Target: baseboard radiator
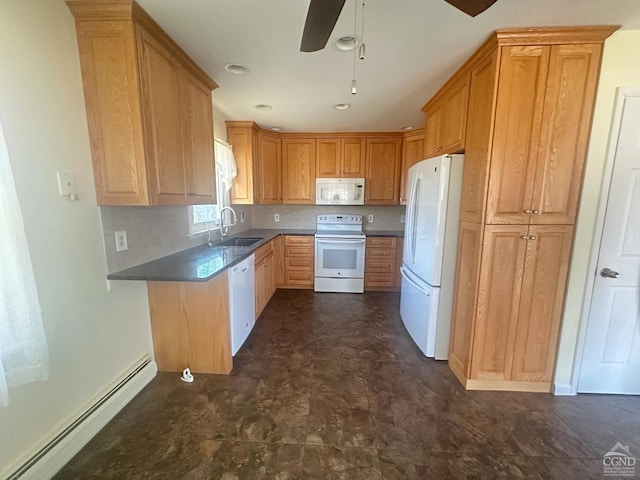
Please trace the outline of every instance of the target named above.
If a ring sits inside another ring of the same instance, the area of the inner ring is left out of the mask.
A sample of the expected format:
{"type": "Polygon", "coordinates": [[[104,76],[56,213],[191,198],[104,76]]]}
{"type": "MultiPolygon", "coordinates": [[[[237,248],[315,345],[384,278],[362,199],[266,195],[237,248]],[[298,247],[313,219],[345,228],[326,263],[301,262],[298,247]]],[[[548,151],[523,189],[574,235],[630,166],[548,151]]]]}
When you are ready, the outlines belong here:
{"type": "Polygon", "coordinates": [[[120,391],[152,362],[151,356],[145,355],[135,367],[120,380],[101,397],[86,409],[71,423],[43,446],[17,469],[7,477],[7,480],[16,480],[22,477],[56,447],[93,415],[98,409],[104,405],[115,395],[120,391]]]}

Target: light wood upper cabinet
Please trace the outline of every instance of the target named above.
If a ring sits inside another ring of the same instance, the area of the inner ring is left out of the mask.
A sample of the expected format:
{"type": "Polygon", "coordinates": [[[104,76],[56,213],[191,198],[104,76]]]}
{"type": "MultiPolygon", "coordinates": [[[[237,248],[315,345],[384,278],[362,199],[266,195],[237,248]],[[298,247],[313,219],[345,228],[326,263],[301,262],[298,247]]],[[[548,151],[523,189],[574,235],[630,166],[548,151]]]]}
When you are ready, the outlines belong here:
{"type": "Polygon", "coordinates": [[[276,204],[282,202],[282,173],[281,150],[281,142],[280,137],[261,132],[258,135],[258,157],[255,167],[256,203],[263,204],[276,204]]]}
{"type": "Polygon", "coordinates": [[[316,138],[316,177],[323,178],[357,178],[364,177],[365,153],[365,142],[363,138],[316,138]]]}
{"type": "Polygon", "coordinates": [[[449,83],[431,100],[422,108],[426,115],[424,154],[426,159],[438,155],[456,152],[462,150],[465,146],[466,125],[469,94],[469,75],[466,74],[449,83]]]}
{"type": "Polygon", "coordinates": [[[211,90],[218,87],[135,2],[111,2],[107,0],[79,1],[66,2],[75,17],[98,205],[181,205],[214,201],[215,195],[214,186],[205,184],[214,176],[211,90]]]}
{"type": "Polygon", "coordinates": [[[254,156],[257,155],[257,126],[252,122],[226,122],[227,126],[227,141],[232,147],[236,164],[237,175],[234,177],[231,190],[231,204],[254,204],[254,156]]]}
{"type": "Polygon", "coordinates": [[[372,205],[389,205],[398,204],[399,196],[399,183],[401,156],[401,138],[367,138],[366,143],[365,203],[372,205]]]}
{"type": "Polygon", "coordinates": [[[408,169],[410,168],[418,162],[424,159],[424,131],[418,131],[403,138],[402,147],[402,161],[401,168],[400,191],[400,204],[403,205],[407,203],[408,188],[407,184],[408,178],[408,169]]]}
{"type": "Polygon", "coordinates": [[[535,162],[542,121],[542,106],[544,101],[549,53],[549,46],[514,46],[503,48],[500,71],[500,87],[498,92],[495,117],[494,136],[490,170],[486,222],[490,224],[502,224],[506,223],[519,224],[528,223],[529,213],[524,211],[530,209],[535,177],[535,162]]]}
{"type": "Polygon", "coordinates": [[[530,209],[540,212],[531,216],[531,223],[540,224],[571,224],[575,222],[588,142],[593,105],[595,97],[602,48],[601,44],[578,44],[574,45],[555,45],[551,47],[547,81],[547,87],[542,116],[542,130],[537,151],[537,160],[533,198],[530,209]]]}
{"type": "Polygon", "coordinates": [[[499,66],[498,57],[500,50],[496,48],[476,65],[471,71],[468,116],[462,187],[460,222],[484,222],[485,212],[489,158],[493,135],[493,122],[497,84],[496,80],[499,66]]]}
{"type": "Polygon", "coordinates": [[[283,138],[282,143],[283,183],[283,203],[298,204],[315,204],[315,173],[316,161],[315,157],[316,149],[316,139],[303,139],[283,138]]]}
{"type": "Polygon", "coordinates": [[[214,159],[210,150],[213,143],[213,131],[209,128],[213,124],[211,104],[211,92],[196,77],[186,73],[183,78],[184,97],[183,108],[183,147],[185,154],[185,158],[187,193],[191,198],[193,203],[210,203],[212,198],[216,198],[216,187],[214,159]]]}

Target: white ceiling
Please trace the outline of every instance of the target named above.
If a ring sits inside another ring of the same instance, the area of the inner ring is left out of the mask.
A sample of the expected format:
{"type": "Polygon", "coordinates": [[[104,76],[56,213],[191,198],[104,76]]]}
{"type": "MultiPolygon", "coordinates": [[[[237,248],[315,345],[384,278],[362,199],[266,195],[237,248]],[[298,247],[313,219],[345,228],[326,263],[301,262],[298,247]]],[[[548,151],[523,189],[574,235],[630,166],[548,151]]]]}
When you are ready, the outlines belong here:
{"type": "Polygon", "coordinates": [[[253,120],[263,127],[280,126],[286,131],[396,131],[406,125],[424,126],[421,107],[476,48],[497,28],[524,26],[619,24],[625,29],[640,29],[640,0],[500,0],[476,18],[471,18],[441,0],[366,0],[364,37],[367,53],[365,61],[357,60],[357,95],[350,94],[353,58],[351,53],[340,52],[331,46],[332,40],[353,33],[354,0],[347,1],[326,49],[313,53],[300,53],[299,46],[309,0],[137,0],[140,4],[221,87],[214,92],[214,103],[223,115],[233,120],[253,120]],[[252,70],[248,76],[237,76],[224,71],[224,65],[231,62],[245,64],[252,70]],[[351,110],[335,111],[331,105],[345,102],[353,104],[351,110]],[[272,111],[260,111],[253,108],[260,103],[272,105],[272,111]]]}

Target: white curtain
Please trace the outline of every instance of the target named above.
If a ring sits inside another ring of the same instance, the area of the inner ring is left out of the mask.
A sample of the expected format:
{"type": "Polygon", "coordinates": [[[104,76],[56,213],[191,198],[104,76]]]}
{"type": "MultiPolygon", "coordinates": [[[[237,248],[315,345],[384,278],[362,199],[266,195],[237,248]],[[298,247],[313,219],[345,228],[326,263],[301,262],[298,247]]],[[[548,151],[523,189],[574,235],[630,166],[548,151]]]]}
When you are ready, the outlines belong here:
{"type": "MultiPolygon", "coordinates": [[[[216,165],[216,174],[218,179],[217,186],[219,190],[218,197],[219,201],[218,208],[221,209],[226,206],[231,206],[230,194],[233,178],[237,176],[237,171],[235,159],[231,145],[216,138],[214,149],[214,153],[216,165]]],[[[225,212],[225,225],[233,223],[229,212],[225,212]]]]}
{"type": "Polygon", "coordinates": [[[38,380],[44,380],[48,377],[49,367],[48,351],[42,322],[42,318],[30,256],[28,249],[21,211],[17,196],[3,130],[0,123],[0,406],[7,406],[9,402],[8,388],[38,380]]]}

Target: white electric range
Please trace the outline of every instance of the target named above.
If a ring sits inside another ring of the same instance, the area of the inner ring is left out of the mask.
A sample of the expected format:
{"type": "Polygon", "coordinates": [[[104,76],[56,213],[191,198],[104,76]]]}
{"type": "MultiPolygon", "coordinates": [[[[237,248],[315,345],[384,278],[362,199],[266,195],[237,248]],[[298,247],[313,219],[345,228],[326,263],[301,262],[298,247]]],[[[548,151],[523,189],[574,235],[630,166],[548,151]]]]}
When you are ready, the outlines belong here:
{"type": "Polygon", "coordinates": [[[317,228],[315,236],[315,275],[314,290],[320,292],[364,293],[364,266],[366,237],[362,230],[362,216],[346,214],[322,214],[317,216],[317,228]]]}

